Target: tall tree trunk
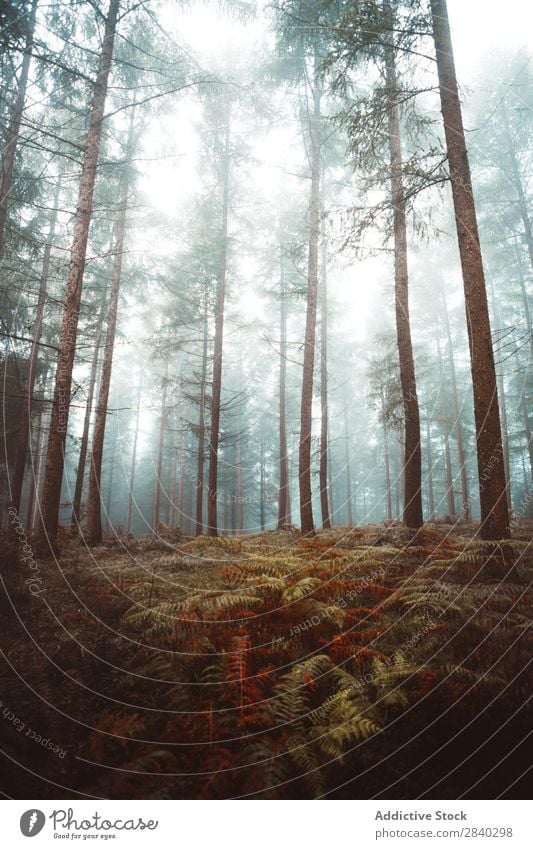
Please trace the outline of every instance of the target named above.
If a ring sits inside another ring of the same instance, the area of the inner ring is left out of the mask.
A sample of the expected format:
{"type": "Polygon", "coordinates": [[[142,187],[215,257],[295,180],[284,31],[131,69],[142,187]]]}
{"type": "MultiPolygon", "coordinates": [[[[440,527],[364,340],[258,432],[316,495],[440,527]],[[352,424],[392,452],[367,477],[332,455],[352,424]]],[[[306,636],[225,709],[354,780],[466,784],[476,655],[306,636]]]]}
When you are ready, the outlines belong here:
{"type": "Polygon", "coordinates": [[[206,289],[204,295],[204,320],[201,377],[199,411],[198,434],[197,474],[196,487],[196,522],[195,535],[199,536],[203,534],[203,503],[205,452],[205,436],[206,428],[205,417],[206,395],[207,365],[208,341],[208,294],[206,289]]]}
{"type": "MultiPolygon", "coordinates": [[[[506,489],[507,504],[510,516],[512,512],[511,485],[510,454],[508,424],[504,377],[501,369],[497,374],[497,382],[500,412],[501,421],[502,441],[504,452],[504,465],[507,488],[506,489]]],[[[491,298],[496,326],[502,333],[504,329],[504,325],[499,303],[491,280],[490,286],[491,292],[491,298]]]]}
{"type": "Polygon", "coordinates": [[[510,132],[507,110],[504,97],[502,101],[503,120],[503,124],[507,145],[507,151],[511,165],[511,171],[513,184],[516,192],[520,214],[523,226],[525,239],[532,268],[533,268],[533,230],[528,210],[528,206],[519,162],[510,132]]]}
{"type": "Polygon", "coordinates": [[[71,524],[79,527],[80,521],[81,503],[89,439],[90,422],[92,413],[95,388],[98,368],[98,364],[106,301],[106,292],[104,288],[97,324],[91,368],[89,379],[88,391],[80,449],[72,508],[71,524]]]}
{"type": "MultiPolygon", "coordinates": [[[[391,484],[390,463],[388,439],[388,435],[386,423],[383,415],[382,415],[383,421],[382,422],[383,442],[385,466],[385,480],[386,502],[386,520],[392,520],[392,501],[391,484]]],[[[382,414],[384,413],[384,407],[385,405],[383,389],[381,391],[381,396],[382,414]]]]}
{"type": "Polygon", "coordinates": [[[441,402],[441,415],[443,426],[444,455],[445,467],[445,472],[447,507],[448,515],[455,516],[455,506],[454,485],[451,460],[449,433],[449,422],[445,411],[441,402]]]}
{"type": "Polygon", "coordinates": [[[529,421],[529,411],[525,398],[521,405],[524,424],[524,429],[529,458],[531,473],[533,479],[533,435],[529,421]]]}
{"type": "Polygon", "coordinates": [[[138,389],[137,398],[136,418],[134,435],[129,483],[128,500],[127,533],[128,535],[131,531],[133,496],[135,477],[138,439],[140,415],[142,393],[143,377],[143,371],[141,370],[138,389]]]}
{"type": "Polygon", "coordinates": [[[47,292],[51,256],[57,221],[61,176],[59,175],[54,198],[47,241],[44,250],[36,312],[32,333],[32,342],[21,408],[17,449],[14,467],[13,482],[11,496],[13,506],[19,513],[26,464],[28,445],[31,434],[31,422],[33,399],[37,370],[39,350],[47,292]]]}
{"type": "Polygon", "coordinates": [[[97,76],[94,86],[79,192],[65,302],[60,338],[43,495],[43,504],[41,534],[43,550],[46,542],[53,547],[57,533],[59,508],[65,457],[65,445],[68,423],[73,369],[83,280],[101,134],[110,68],[112,59],[119,5],[120,0],[110,0],[97,76]]]}
{"type": "Polygon", "coordinates": [[[320,455],[319,476],[322,528],[326,529],[331,527],[328,497],[328,353],[327,349],[328,333],[327,325],[328,319],[327,278],[327,264],[326,241],[324,235],[322,240],[321,297],[320,340],[320,351],[321,355],[320,366],[321,429],[320,440],[320,455]]]}
{"type": "Polygon", "coordinates": [[[19,139],[20,127],[25,106],[27,88],[34,38],[35,23],[38,0],[32,0],[28,18],[28,28],[17,91],[6,135],[6,143],[3,150],[0,178],[0,257],[4,252],[5,228],[7,220],[8,203],[12,185],[14,164],[19,139]]]}
{"type": "Polygon", "coordinates": [[[176,526],[176,509],[177,487],[177,470],[179,454],[179,444],[176,437],[174,444],[172,459],[169,508],[168,522],[170,530],[174,530],[176,526]]]}
{"type": "Polygon", "coordinates": [[[287,296],[282,257],[280,247],[280,348],[279,401],[279,483],[278,516],[277,528],[282,529],[291,524],[291,520],[289,500],[289,477],[286,414],[287,334],[287,296]]]}
{"type": "MultiPolygon", "coordinates": [[[[414,360],[411,336],[409,310],[409,284],[407,250],[406,205],[403,181],[403,170],[395,56],[394,46],[387,46],[385,52],[389,148],[390,156],[390,176],[393,211],[395,274],[395,303],[397,338],[400,367],[400,375],[405,424],[405,440],[404,497],[403,520],[408,527],[419,528],[423,523],[423,510],[422,505],[420,419],[414,360]]],[[[384,0],[384,15],[392,23],[391,5],[389,0],[384,0]]]]}
{"type": "Polygon", "coordinates": [[[443,310],[448,350],[448,358],[450,366],[450,376],[452,393],[454,417],[454,426],[457,440],[458,454],[458,458],[460,469],[461,486],[462,508],[463,518],[465,522],[470,522],[471,518],[471,511],[468,480],[465,455],[463,431],[460,413],[457,385],[457,379],[453,346],[445,292],[444,287],[442,290],[443,310]]]}
{"type": "Polygon", "coordinates": [[[181,531],[185,533],[188,525],[188,517],[185,516],[185,488],[187,472],[186,458],[187,454],[187,420],[189,413],[189,405],[186,406],[182,420],[182,428],[180,444],[180,454],[179,467],[180,471],[178,497],[178,526],[181,531]]]}
{"type": "Polygon", "coordinates": [[[164,375],[160,419],[158,445],[158,453],[156,467],[156,481],[154,503],[153,527],[154,533],[158,532],[161,519],[160,512],[162,482],[164,446],[166,430],[167,412],[166,404],[167,400],[168,376],[168,361],[167,359],[164,375]]]}
{"type": "Polygon", "coordinates": [[[454,485],[450,447],[449,421],[444,399],[443,391],[444,377],[444,364],[440,342],[439,329],[437,326],[436,330],[437,356],[438,361],[441,365],[440,376],[439,401],[440,407],[440,418],[443,430],[444,454],[445,488],[447,503],[447,513],[455,517],[455,508],[454,485]]]}
{"type": "MultiPolygon", "coordinates": [[[[522,266],[522,259],[519,247],[515,240],[513,243],[513,251],[515,254],[517,261],[518,279],[519,277],[521,295],[526,323],[526,327],[531,331],[532,325],[532,320],[528,294],[522,266]]],[[[533,363],[533,333],[529,333],[529,355],[530,363],[533,363]]]]}
{"type": "Polygon", "coordinates": [[[27,491],[26,518],[25,528],[27,532],[32,531],[32,521],[35,499],[36,475],[35,462],[38,462],[43,413],[40,404],[38,410],[36,411],[33,438],[30,445],[30,454],[31,472],[29,476],[27,491]]]}
{"type": "Polygon", "coordinates": [[[431,443],[430,422],[428,417],[426,428],[427,453],[428,475],[428,498],[430,515],[433,519],[435,515],[434,485],[433,482],[433,467],[431,443]]]}
{"type": "Polygon", "coordinates": [[[104,525],[106,534],[110,532],[112,526],[111,517],[111,510],[113,490],[113,485],[117,440],[117,432],[115,428],[110,459],[110,466],[107,485],[107,491],[105,513],[105,520],[104,525]]]}
{"type": "Polygon", "coordinates": [[[208,520],[207,535],[214,537],[218,536],[217,518],[218,470],[218,457],[220,425],[224,318],[225,304],[225,294],[227,270],[227,251],[229,199],[230,153],[230,119],[228,115],[225,133],[225,147],[223,159],[222,209],[220,260],[217,287],[214,348],[213,376],[212,393],[208,488],[208,520]]]}
{"type": "Polygon", "coordinates": [[[301,530],[303,535],[314,535],[314,525],[312,503],[311,464],[312,416],[313,393],[318,283],[318,248],[320,232],[320,183],[321,161],[320,153],[321,139],[321,95],[317,69],[319,57],[315,56],[315,71],[313,83],[313,113],[309,119],[310,144],[311,148],[311,183],[308,272],[307,289],[307,298],[301,404],[299,456],[299,485],[301,530]]]}
{"type": "Polygon", "coordinates": [[[260,428],[260,527],[261,531],[265,531],[265,462],[264,439],[264,433],[263,428],[260,428]]]}
{"type": "Polygon", "coordinates": [[[104,353],[91,449],[87,511],[86,539],[89,544],[101,543],[102,535],[100,499],[101,472],[113,361],[119,297],[122,272],[125,230],[129,185],[129,164],[132,153],[134,118],[134,110],[132,110],[126,153],[126,164],[120,181],[119,194],[119,210],[116,228],[115,245],[114,250],[115,254],[109,300],[106,335],[104,347],[104,353]]]}
{"type": "Polygon", "coordinates": [[[347,410],[345,405],[344,416],[344,431],[345,453],[346,488],[346,498],[347,522],[349,526],[353,526],[352,495],[351,465],[348,429],[347,410]]]}
{"type": "Polygon", "coordinates": [[[477,220],[460,103],[446,0],[430,0],[438,71],[441,105],[449,162],[459,248],[463,277],[474,398],[481,513],[480,535],[484,539],[500,539],[510,537],[509,515],[506,496],[506,483],[491,330],[477,220]]]}
{"type": "Polygon", "coordinates": [[[41,418],[37,468],[34,487],[35,491],[34,496],[34,505],[32,514],[28,524],[28,529],[32,529],[38,526],[40,521],[42,500],[42,494],[44,479],[46,460],[46,453],[47,441],[49,434],[49,429],[50,411],[45,409],[42,413],[41,418]]]}
{"type": "MultiPolygon", "coordinates": [[[[40,400],[37,404],[37,412],[35,428],[35,436],[34,451],[31,465],[32,469],[29,481],[28,494],[28,499],[26,509],[26,530],[30,531],[35,527],[36,497],[40,490],[40,484],[42,479],[43,459],[46,443],[47,426],[46,422],[47,416],[45,410],[46,405],[40,400]]],[[[46,381],[49,365],[48,357],[44,357],[43,370],[42,387],[43,393],[46,386],[46,381]]]]}
{"type": "Polygon", "coordinates": [[[401,492],[403,479],[402,475],[401,452],[401,447],[397,444],[394,453],[394,474],[395,484],[394,488],[395,506],[395,517],[400,521],[401,513],[401,492]]]}
{"type": "Polygon", "coordinates": [[[238,533],[242,533],[244,526],[244,506],[243,487],[241,447],[240,416],[237,423],[238,432],[236,446],[236,524],[235,529],[238,533]]]}

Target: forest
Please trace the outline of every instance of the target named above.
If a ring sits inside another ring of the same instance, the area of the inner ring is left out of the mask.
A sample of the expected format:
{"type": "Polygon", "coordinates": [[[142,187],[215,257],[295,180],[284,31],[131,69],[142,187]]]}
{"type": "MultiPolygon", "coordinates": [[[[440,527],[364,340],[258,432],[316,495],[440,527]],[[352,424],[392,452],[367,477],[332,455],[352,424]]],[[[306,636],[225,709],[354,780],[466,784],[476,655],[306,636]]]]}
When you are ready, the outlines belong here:
{"type": "Polygon", "coordinates": [[[524,798],[530,777],[533,537],[533,154],[533,54],[526,40],[533,18],[526,0],[509,0],[508,7],[453,0],[0,0],[0,363],[2,376],[0,510],[1,577],[0,740],[4,799],[217,799],[524,798]]]}

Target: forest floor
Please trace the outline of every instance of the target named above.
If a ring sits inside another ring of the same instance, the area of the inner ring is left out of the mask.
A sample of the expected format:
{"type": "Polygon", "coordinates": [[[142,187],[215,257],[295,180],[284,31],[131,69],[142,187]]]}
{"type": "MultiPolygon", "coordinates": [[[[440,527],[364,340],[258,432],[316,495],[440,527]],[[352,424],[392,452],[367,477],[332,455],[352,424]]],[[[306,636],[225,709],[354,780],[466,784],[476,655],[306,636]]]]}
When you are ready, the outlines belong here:
{"type": "Polygon", "coordinates": [[[0,747],[4,754],[4,793],[14,798],[446,798],[527,798],[530,757],[531,702],[533,522],[516,525],[511,543],[481,543],[473,526],[426,525],[416,536],[399,524],[332,529],[307,540],[294,530],[211,539],[110,538],[91,551],[65,535],[58,560],[38,561],[39,592],[32,595],[27,584],[29,570],[16,550],[4,544],[6,594],[2,601],[2,657],[0,705],[0,747]]]}

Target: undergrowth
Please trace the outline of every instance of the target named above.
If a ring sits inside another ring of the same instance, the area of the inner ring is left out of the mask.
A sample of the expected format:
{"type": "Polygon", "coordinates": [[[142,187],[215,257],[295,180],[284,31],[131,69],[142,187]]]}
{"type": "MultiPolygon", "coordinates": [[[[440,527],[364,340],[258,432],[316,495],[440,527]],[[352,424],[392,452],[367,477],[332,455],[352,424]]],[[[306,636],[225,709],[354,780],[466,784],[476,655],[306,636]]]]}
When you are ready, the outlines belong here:
{"type": "MultiPolygon", "coordinates": [[[[148,538],[86,551],[74,543],[66,544],[58,561],[41,563],[43,592],[33,598],[23,583],[23,566],[12,562],[4,611],[2,702],[28,726],[68,751],[61,759],[4,718],[0,725],[10,795],[22,798],[84,797],[123,798],[303,798],[327,796],[447,797],[492,795],[493,786],[521,788],[507,762],[505,777],[493,768],[511,739],[520,741],[529,722],[531,637],[532,565],[527,532],[504,547],[426,526],[416,537],[401,527],[336,528],[308,541],[291,532],[213,539],[204,537],[174,545],[148,538]]],[[[519,778],[521,749],[514,760],[519,778]]]]}

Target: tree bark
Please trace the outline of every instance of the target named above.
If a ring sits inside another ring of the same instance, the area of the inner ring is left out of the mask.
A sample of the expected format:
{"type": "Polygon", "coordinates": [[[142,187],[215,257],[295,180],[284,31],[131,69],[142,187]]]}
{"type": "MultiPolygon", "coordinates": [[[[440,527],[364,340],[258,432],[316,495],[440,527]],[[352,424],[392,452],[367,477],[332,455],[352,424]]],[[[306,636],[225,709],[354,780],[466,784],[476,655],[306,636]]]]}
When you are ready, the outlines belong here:
{"type": "Polygon", "coordinates": [[[279,483],[278,516],[277,528],[282,529],[291,524],[291,520],[289,500],[289,474],[286,417],[287,332],[287,296],[282,258],[280,252],[280,364],[279,387],[279,483]]]}
{"type": "Polygon", "coordinates": [[[208,341],[208,295],[206,287],[204,298],[204,319],[200,394],[198,432],[197,476],[196,487],[196,520],[195,535],[199,536],[203,534],[203,504],[205,452],[205,436],[206,428],[205,417],[206,395],[207,365],[208,341]]]}
{"type": "MultiPolygon", "coordinates": [[[[318,247],[320,231],[320,173],[321,169],[320,150],[321,96],[316,68],[313,83],[313,113],[309,120],[311,155],[311,185],[309,247],[306,315],[301,403],[299,457],[299,485],[301,530],[303,535],[315,535],[312,504],[311,465],[312,414],[317,305],[318,281],[318,247]]],[[[319,63],[315,56],[315,66],[319,63]]]]}
{"type": "Polygon", "coordinates": [[[328,493],[328,381],[328,353],[327,349],[328,335],[327,325],[328,319],[326,241],[323,237],[322,244],[321,304],[320,331],[320,351],[321,355],[320,366],[321,429],[320,440],[320,453],[319,476],[322,528],[326,529],[331,527],[328,493]]]}
{"type": "Polygon", "coordinates": [[[28,20],[28,32],[21,67],[19,81],[10,121],[6,133],[6,143],[4,147],[2,161],[0,177],[0,255],[4,254],[5,227],[7,222],[7,214],[9,199],[12,183],[15,159],[19,138],[20,126],[25,106],[27,86],[33,46],[36,14],[38,0],[32,0],[28,20]]]}
{"type": "MultiPolygon", "coordinates": [[[[394,46],[387,46],[385,50],[389,150],[390,154],[390,176],[393,211],[395,281],[395,305],[397,336],[400,366],[400,375],[405,424],[404,471],[404,496],[403,521],[408,527],[419,528],[423,523],[422,493],[421,478],[422,473],[421,460],[420,420],[409,314],[409,283],[407,251],[406,204],[403,181],[403,167],[401,143],[400,117],[397,99],[397,85],[394,46]]],[[[384,16],[392,23],[391,6],[389,0],[384,0],[384,16]]]]}
{"type": "Polygon", "coordinates": [[[24,388],[19,427],[19,436],[14,468],[11,498],[14,507],[19,513],[26,464],[28,445],[31,434],[31,422],[33,399],[37,370],[39,350],[46,300],[51,254],[57,221],[60,186],[60,176],[59,176],[54,198],[47,241],[44,250],[36,312],[32,333],[32,343],[28,365],[28,370],[24,388]]]}
{"type": "Polygon", "coordinates": [[[77,471],[72,509],[71,524],[79,527],[80,523],[81,503],[87,455],[88,451],[90,423],[92,413],[98,366],[101,339],[104,319],[106,299],[106,291],[104,290],[101,301],[100,312],[98,317],[96,335],[94,341],[94,348],[89,379],[88,394],[84,418],[84,422],[77,471]]]}
{"type": "Polygon", "coordinates": [[[47,543],[53,548],[57,534],[59,508],[65,457],[65,445],[68,422],[73,369],[76,347],[76,340],[89,229],[91,217],[103,118],[120,0],[110,0],[97,76],[94,88],[79,191],[65,302],[60,338],[43,495],[43,505],[41,529],[42,547],[47,543]]]}
{"type": "Polygon", "coordinates": [[[459,248],[463,277],[474,399],[481,513],[480,535],[484,539],[510,538],[509,515],[506,496],[506,484],[495,368],[484,272],[473,192],[460,104],[446,0],[430,0],[439,82],[441,105],[447,147],[459,248]]]}
{"type": "Polygon", "coordinates": [[[218,536],[217,514],[218,478],[218,455],[219,443],[222,376],[223,342],[226,279],[227,273],[227,251],[229,199],[230,153],[230,125],[228,116],[225,132],[225,146],[223,162],[222,210],[220,258],[217,286],[213,372],[210,439],[208,489],[208,520],[207,535],[214,537],[218,536]]]}

